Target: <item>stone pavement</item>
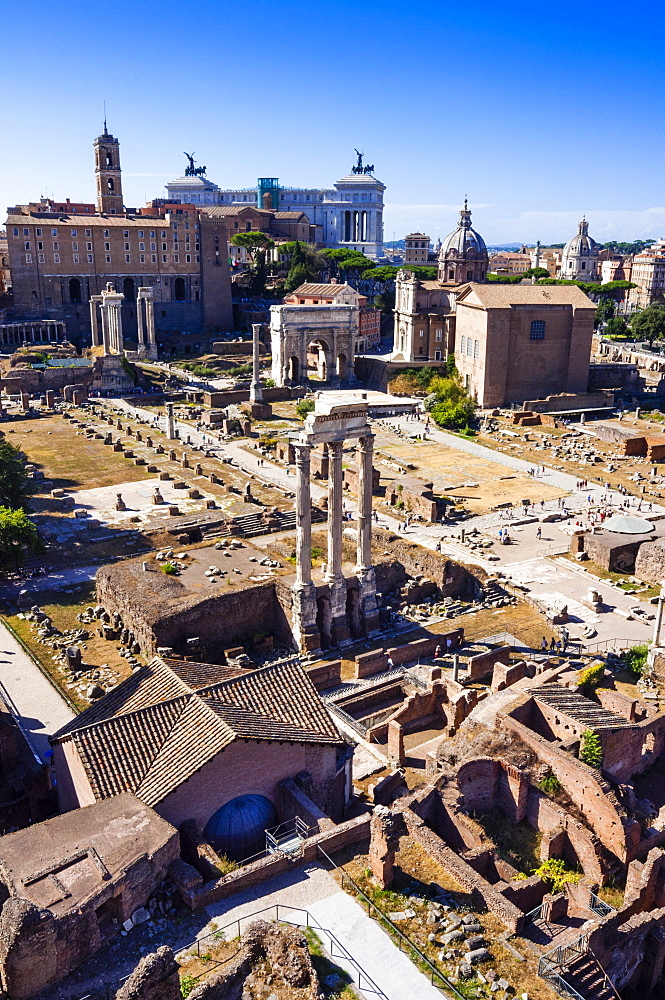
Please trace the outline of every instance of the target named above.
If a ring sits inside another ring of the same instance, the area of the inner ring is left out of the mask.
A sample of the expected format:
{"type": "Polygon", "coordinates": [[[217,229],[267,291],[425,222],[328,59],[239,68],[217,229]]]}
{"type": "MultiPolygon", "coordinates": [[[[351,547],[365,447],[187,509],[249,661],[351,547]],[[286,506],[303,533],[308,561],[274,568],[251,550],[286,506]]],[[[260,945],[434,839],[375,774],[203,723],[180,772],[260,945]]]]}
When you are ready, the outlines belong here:
{"type": "MultiPolygon", "coordinates": [[[[305,914],[297,910],[307,910],[320,927],[331,932],[389,1000],[440,1000],[441,994],[396,946],[391,939],[354,899],[341,889],[331,874],[317,864],[302,868],[294,868],[291,872],[206,908],[211,920],[218,927],[248,916],[258,910],[280,904],[280,919],[305,922],[305,914]],[[290,915],[288,907],[295,908],[290,915]]],[[[358,991],[358,973],[353,964],[339,957],[339,951],[332,948],[326,934],[319,932],[327,951],[333,950],[334,960],[351,975],[358,991]]],[[[377,994],[361,989],[361,994],[369,998],[377,994]]],[[[236,930],[232,926],[228,933],[235,936],[236,930]]]]}
{"type": "MultiPolygon", "coordinates": [[[[618,640],[626,643],[650,641],[651,626],[638,619],[629,620],[614,609],[628,614],[631,607],[639,606],[647,614],[653,614],[653,607],[598,580],[571,563],[569,568],[563,560],[553,563],[549,556],[568,551],[570,542],[570,531],[575,520],[584,520],[590,506],[598,506],[602,497],[617,510],[626,497],[592,482],[587,489],[578,490],[576,477],[546,467],[544,474],[535,479],[569,492],[564,504],[570,513],[567,532],[563,522],[540,523],[542,538],[536,538],[538,523],[515,525],[502,511],[494,511],[465,521],[463,527],[467,533],[475,528],[495,540],[494,547],[482,552],[470,550],[457,541],[462,529],[414,522],[403,534],[405,538],[433,550],[439,543],[444,554],[470,565],[477,564],[493,575],[500,569],[510,581],[529,587],[534,597],[565,597],[578,612],[569,630],[573,638],[580,638],[585,625],[592,624],[598,634],[589,644],[618,640]],[[606,611],[595,616],[589,609],[582,615],[583,601],[590,588],[599,589],[604,596],[606,611]],[[513,545],[498,545],[498,527],[510,527],[513,545]],[[490,561],[485,557],[490,553],[498,557],[498,561],[490,561]]],[[[259,454],[237,442],[217,441],[219,457],[228,456],[245,470],[287,489],[295,490],[295,474],[267,459],[259,466],[259,454]]],[[[465,452],[527,474],[535,466],[531,463],[429,426],[428,438],[450,448],[465,452]]],[[[385,430],[397,424],[405,434],[423,433],[424,424],[415,418],[394,417],[376,422],[385,430]]],[[[189,434],[194,443],[203,444],[212,438],[181,422],[178,426],[184,438],[189,434]]],[[[401,519],[381,511],[377,523],[395,532],[401,519]]],[[[534,510],[539,515],[561,511],[556,500],[549,500],[534,510]]],[[[642,506],[641,516],[665,516],[665,506],[642,506]]],[[[317,499],[326,494],[326,486],[311,482],[312,498],[317,499]]],[[[129,412],[140,412],[124,400],[114,400],[114,405],[121,405],[129,412]]],[[[353,498],[344,496],[345,509],[353,512],[356,506],[353,498]]],[[[638,498],[632,497],[630,513],[637,513],[638,498]]]]}
{"type": "Polygon", "coordinates": [[[74,713],[57,690],[44,675],[4,623],[0,620],[0,694],[16,717],[33,750],[42,761],[47,760],[46,754],[50,749],[48,737],[74,718],[74,713]]]}

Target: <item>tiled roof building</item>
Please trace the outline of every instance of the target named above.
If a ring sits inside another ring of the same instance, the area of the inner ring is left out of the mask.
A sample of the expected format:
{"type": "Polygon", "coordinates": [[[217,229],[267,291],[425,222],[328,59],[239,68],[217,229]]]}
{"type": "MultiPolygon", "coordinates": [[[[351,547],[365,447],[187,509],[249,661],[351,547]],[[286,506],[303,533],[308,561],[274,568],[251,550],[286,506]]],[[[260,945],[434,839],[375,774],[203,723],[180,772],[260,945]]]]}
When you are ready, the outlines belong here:
{"type": "Polygon", "coordinates": [[[193,817],[202,827],[223,804],[239,795],[259,794],[273,800],[277,783],[306,769],[311,774],[314,800],[325,811],[338,813],[343,805],[335,781],[344,744],[305,671],[297,663],[278,664],[254,670],[155,658],[57,733],[52,739],[61,809],[65,810],[130,791],[176,825],[193,817]]]}

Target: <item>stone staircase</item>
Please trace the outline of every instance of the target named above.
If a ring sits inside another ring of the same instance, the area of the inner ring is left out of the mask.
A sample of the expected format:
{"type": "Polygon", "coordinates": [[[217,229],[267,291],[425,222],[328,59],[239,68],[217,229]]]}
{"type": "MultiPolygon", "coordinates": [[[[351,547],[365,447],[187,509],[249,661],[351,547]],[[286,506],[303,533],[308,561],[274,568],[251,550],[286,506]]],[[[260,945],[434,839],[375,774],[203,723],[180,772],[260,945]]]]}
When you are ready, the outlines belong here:
{"type": "Polygon", "coordinates": [[[622,1000],[595,956],[589,949],[586,936],[582,935],[574,941],[556,948],[541,956],[538,969],[538,975],[547,981],[559,996],[573,1000],[622,1000]]]}
{"type": "MultiPolygon", "coordinates": [[[[296,523],[296,516],[295,511],[283,512],[276,511],[272,516],[279,523],[269,530],[260,512],[243,515],[234,518],[230,526],[215,526],[215,528],[205,532],[205,540],[232,534],[244,537],[251,537],[277,531],[282,531],[295,529],[296,523]]],[[[324,522],[326,518],[325,514],[318,508],[312,507],[311,519],[313,524],[324,522]]]]}
{"type": "Polygon", "coordinates": [[[620,1000],[619,995],[610,982],[600,964],[591,952],[587,950],[586,954],[576,959],[567,966],[563,977],[566,983],[573,987],[577,994],[586,1000],[620,1000]]]}

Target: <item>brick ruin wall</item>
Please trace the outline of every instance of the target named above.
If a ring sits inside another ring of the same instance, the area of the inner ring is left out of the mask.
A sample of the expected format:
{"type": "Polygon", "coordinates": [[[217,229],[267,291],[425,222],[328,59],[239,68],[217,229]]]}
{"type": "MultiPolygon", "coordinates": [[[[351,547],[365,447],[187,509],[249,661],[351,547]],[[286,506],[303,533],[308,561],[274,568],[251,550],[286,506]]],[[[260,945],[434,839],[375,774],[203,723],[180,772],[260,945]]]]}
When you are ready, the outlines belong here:
{"type": "Polygon", "coordinates": [[[518,933],[524,925],[524,913],[512,902],[474,870],[474,868],[452,850],[412,809],[406,807],[400,810],[404,819],[408,833],[426,852],[434,861],[441,865],[456,882],[466,891],[480,897],[490,911],[494,913],[512,933],[518,933]]]}
{"type": "MultiPolygon", "coordinates": [[[[293,870],[294,860],[284,855],[278,854],[262,858],[218,879],[206,882],[194,868],[179,860],[171,867],[171,875],[179,890],[186,905],[193,909],[204,907],[241,891],[252,889],[268,880],[293,870]]],[[[362,844],[369,840],[370,814],[366,813],[340,824],[333,829],[322,831],[303,842],[299,859],[300,864],[308,864],[321,858],[319,847],[329,855],[349,845],[362,844]]]]}
{"type": "Polygon", "coordinates": [[[138,563],[131,567],[127,565],[102,567],[97,574],[97,600],[112,615],[119,614],[125,626],[132,632],[144,651],[155,653],[158,647],[171,647],[177,652],[185,652],[187,639],[200,636],[202,649],[197,650],[197,656],[210,662],[220,662],[223,648],[236,644],[250,643],[253,637],[271,632],[287,643],[291,643],[291,631],[282,606],[276,595],[275,581],[202,598],[174,590],[159,580],[165,591],[164,598],[156,593],[151,600],[145,589],[133,586],[132,571],[140,572],[138,563]]]}
{"type": "Polygon", "coordinates": [[[56,917],[51,910],[38,908],[26,900],[14,897],[6,901],[0,915],[0,972],[3,988],[16,1000],[29,997],[51,981],[63,979],[103,945],[96,910],[113,899],[118,921],[123,922],[137,909],[146,905],[151,895],[165,877],[170,865],[179,857],[179,839],[175,831],[173,837],[150,857],[143,856],[128,867],[121,881],[114,879],[104,883],[102,889],[81,906],[67,911],[60,917],[56,917]]]}
{"type": "Polygon", "coordinates": [[[640,824],[630,819],[620,805],[611,787],[601,774],[536,733],[516,718],[513,711],[510,716],[499,712],[497,716],[497,727],[515,733],[537,756],[540,761],[548,766],[573,802],[585,817],[587,823],[606,848],[622,861],[628,860],[636,855],[639,848],[640,824]]]}

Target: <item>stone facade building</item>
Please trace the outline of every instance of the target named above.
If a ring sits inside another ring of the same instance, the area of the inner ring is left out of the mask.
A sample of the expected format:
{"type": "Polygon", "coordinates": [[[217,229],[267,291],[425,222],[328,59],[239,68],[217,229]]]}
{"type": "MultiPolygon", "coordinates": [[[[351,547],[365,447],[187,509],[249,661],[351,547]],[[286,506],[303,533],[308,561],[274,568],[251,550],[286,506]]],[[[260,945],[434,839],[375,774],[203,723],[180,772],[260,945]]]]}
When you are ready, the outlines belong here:
{"type": "Polygon", "coordinates": [[[419,232],[407,235],[404,240],[405,244],[405,248],[403,262],[406,267],[410,264],[421,265],[427,265],[429,255],[430,237],[424,234],[419,232]]]}
{"type": "Polygon", "coordinates": [[[9,208],[7,224],[8,251],[13,283],[13,304],[7,319],[57,319],[65,322],[69,338],[89,343],[90,321],[88,302],[110,282],[124,295],[123,318],[125,331],[133,340],[137,333],[136,293],[139,287],[152,287],[155,301],[155,322],[158,333],[186,330],[190,332],[231,330],[233,326],[227,251],[226,221],[203,214],[193,205],[172,206],[168,212],[129,210],[124,206],[118,140],[105,130],[94,142],[98,208],[95,214],[57,211],[58,206],[49,202],[9,208]]]}
{"type": "Polygon", "coordinates": [[[457,295],[456,312],[455,363],[468,390],[482,407],[492,407],[564,393],[585,393],[587,388],[595,306],[577,286],[505,285],[466,285],[457,295]]]}
{"type": "Polygon", "coordinates": [[[592,282],[600,280],[599,257],[601,247],[588,233],[588,222],[584,217],[578,224],[578,233],[568,241],[563,251],[559,273],[559,277],[571,280],[592,282]]]}
{"type": "Polygon", "coordinates": [[[184,176],[166,184],[169,200],[197,205],[250,206],[275,212],[304,213],[312,225],[320,228],[323,245],[327,247],[347,247],[358,250],[373,258],[383,257],[383,199],[385,186],[373,176],[374,166],[363,166],[360,153],[358,161],[348,175],[335,182],[331,188],[304,189],[280,186],[278,178],[259,178],[256,187],[232,190],[222,190],[205,176],[184,176]]]}
{"type": "Polygon", "coordinates": [[[665,299],[665,239],[660,239],[633,257],[629,278],[637,287],[629,290],[627,297],[629,311],[636,311],[644,309],[654,302],[662,303],[665,299]]]}
{"type": "Polygon", "coordinates": [[[455,350],[455,302],[461,286],[470,281],[481,282],[486,281],[489,259],[484,240],[471,226],[471,213],[465,200],[458,226],[441,245],[438,257],[438,275],[436,281],[419,281],[408,268],[399,271],[396,280],[396,301],[394,313],[394,338],[393,361],[444,361],[455,350]]]}

